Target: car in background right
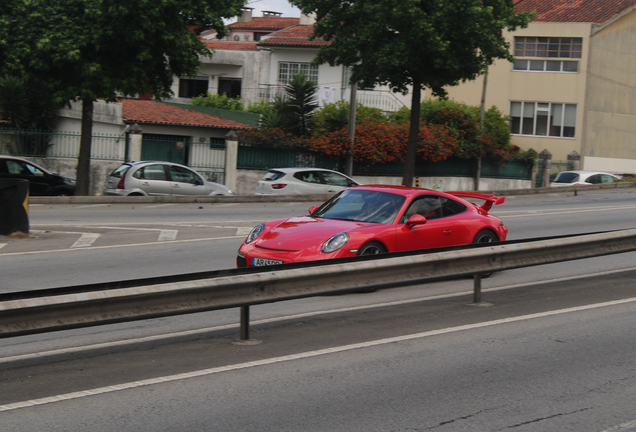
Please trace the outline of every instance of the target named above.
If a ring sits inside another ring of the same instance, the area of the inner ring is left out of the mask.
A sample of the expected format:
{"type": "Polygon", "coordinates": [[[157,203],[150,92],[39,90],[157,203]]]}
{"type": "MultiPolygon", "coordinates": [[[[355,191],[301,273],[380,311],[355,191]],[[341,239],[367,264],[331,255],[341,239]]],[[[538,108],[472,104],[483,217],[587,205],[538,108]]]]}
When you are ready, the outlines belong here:
{"type": "Polygon", "coordinates": [[[283,195],[306,194],[323,194],[339,192],[349,187],[361,185],[358,182],[336,171],[326,169],[314,168],[279,168],[275,169],[270,169],[257,183],[255,194],[260,195],[283,195]]]}
{"type": "Polygon", "coordinates": [[[558,174],[557,177],[548,185],[551,187],[574,186],[579,185],[610,184],[622,178],[622,176],[605,172],[578,170],[573,171],[564,171],[558,174]]]}

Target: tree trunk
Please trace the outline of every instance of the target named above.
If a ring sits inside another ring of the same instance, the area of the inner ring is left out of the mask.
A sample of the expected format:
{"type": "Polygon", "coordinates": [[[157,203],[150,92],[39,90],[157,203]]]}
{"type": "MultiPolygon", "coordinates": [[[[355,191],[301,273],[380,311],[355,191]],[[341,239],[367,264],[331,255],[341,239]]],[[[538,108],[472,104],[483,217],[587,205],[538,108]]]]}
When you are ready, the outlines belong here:
{"type": "Polygon", "coordinates": [[[419,137],[420,126],[421,96],[421,85],[419,79],[413,79],[413,88],[409,135],[405,158],[404,171],[402,185],[407,186],[412,186],[413,184],[415,171],[415,162],[419,137]]]}
{"type": "Polygon", "coordinates": [[[78,159],[75,195],[81,196],[85,196],[89,195],[90,174],[90,163],[92,139],[93,109],[93,99],[82,99],[82,110],[81,133],[79,155],[78,159]]]}

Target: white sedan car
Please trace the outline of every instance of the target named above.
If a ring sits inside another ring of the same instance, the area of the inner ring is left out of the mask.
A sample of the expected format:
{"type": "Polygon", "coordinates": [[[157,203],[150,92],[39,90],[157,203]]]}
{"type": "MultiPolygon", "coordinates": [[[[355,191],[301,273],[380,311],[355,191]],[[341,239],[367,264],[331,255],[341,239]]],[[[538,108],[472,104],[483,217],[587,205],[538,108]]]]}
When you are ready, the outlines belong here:
{"type": "Polygon", "coordinates": [[[320,194],[335,193],[343,190],[346,188],[360,185],[356,181],[338,172],[330,170],[317,168],[279,168],[275,169],[270,169],[257,184],[255,193],[258,195],[280,195],[303,194],[320,194]]]}
{"type": "Polygon", "coordinates": [[[565,171],[558,174],[554,181],[550,183],[550,187],[583,185],[604,184],[612,183],[621,178],[621,176],[605,172],[591,171],[578,171],[565,171]]]}

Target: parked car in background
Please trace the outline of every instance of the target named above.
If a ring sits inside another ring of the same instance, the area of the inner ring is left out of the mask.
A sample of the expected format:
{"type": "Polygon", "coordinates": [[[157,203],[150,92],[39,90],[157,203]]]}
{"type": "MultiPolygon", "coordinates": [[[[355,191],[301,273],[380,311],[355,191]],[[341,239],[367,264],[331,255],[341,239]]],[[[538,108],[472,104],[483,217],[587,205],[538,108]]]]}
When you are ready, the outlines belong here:
{"type": "Polygon", "coordinates": [[[307,216],[294,217],[265,222],[254,227],[238,250],[237,267],[271,265],[318,260],[451,246],[474,243],[488,243],[506,240],[508,230],[500,219],[488,213],[493,204],[502,204],[506,198],[478,192],[442,192],[420,188],[401,186],[370,185],[350,188],[339,193],[321,205],[312,207],[307,216]],[[467,201],[472,199],[485,202],[480,205],[467,201]]]}
{"type": "Polygon", "coordinates": [[[551,187],[568,186],[581,185],[604,184],[612,183],[621,178],[621,176],[605,172],[578,170],[573,171],[566,171],[560,172],[557,176],[549,185],[551,187]]]}
{"type": "Polygon", "coordinates": [[[76,180],[72,178],[53,173],[34,163],[22,158],[2,155],[0,158],[0,178],[7,179],[29,180],[29,196],[70,196],[74,195],[75,191],[76,180]]]}
{"type": "Polygon", "coordinates": [[[339,172],[326,169],[312,168],[279,168],[275,169],[270,169],[257,184],[255,193],[258,195],[281,195],[304,194],[316,194],[335,193],[343,190],[346,188],[359,185],[359,183],[339,172]]]}
{"type": "Polygon", "coordinates": [[[234,191],[226,186],[221,184],[207,181],[197,172],[186,166],[170,162],[156,161],[141,161],[122,164],[109,175],[103,191],[103,195],[128,196],[155,196],[178,195],[235,195],[234,191]]]}

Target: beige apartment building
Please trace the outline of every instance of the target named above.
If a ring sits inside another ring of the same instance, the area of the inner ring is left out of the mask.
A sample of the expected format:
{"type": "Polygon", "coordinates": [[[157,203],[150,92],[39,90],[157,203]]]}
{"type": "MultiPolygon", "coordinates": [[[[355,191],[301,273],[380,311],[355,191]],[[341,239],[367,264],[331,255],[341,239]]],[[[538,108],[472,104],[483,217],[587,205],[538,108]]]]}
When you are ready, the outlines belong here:
{"type": "MultiPolygon", "coordinates": [[[[485,89],[485,102],[487,107],[494,105],[509,116],[513,143],[524,149],[549,150],[553,161],[566,161],[569,155],[580,155],[582,169],[636,174],[636,0],[522,0],[515,2],[518,12],[537,11],[537,18],[526,28],[507,34],[516,59],[514,63],[499,61],[489,68],[485,89]]],[[[481,77],[476,80],[448,89],[450,98],[473,105],[480,105],[485,79],[481,77]]]]}

